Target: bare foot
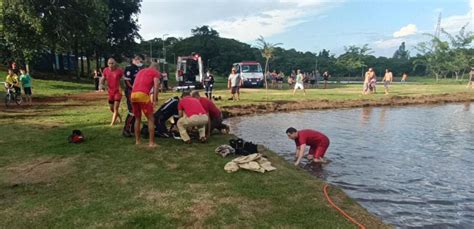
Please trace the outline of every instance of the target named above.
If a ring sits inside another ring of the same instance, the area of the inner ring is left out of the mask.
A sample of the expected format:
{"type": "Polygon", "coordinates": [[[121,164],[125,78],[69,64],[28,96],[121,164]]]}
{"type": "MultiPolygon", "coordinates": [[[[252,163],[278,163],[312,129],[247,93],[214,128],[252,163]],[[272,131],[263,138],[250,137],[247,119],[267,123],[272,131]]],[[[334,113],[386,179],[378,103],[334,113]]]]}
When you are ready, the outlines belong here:
{"type": "Polygon", "coordinates": [[[315,163],[319,163],[324,164],[329,163],[323,158],[316,158],[312,161],[315,163]]]}
{"type": "Polygon", "coordinates": [[[136,141],[135,145],[140,145],[140,141],[136,141]]]}
{"type": "Polygon", "coordinates": [[[151,143],[147,146],[150,148],[154,148],[158,147],[158,145],[154,143],[151,143]]]}

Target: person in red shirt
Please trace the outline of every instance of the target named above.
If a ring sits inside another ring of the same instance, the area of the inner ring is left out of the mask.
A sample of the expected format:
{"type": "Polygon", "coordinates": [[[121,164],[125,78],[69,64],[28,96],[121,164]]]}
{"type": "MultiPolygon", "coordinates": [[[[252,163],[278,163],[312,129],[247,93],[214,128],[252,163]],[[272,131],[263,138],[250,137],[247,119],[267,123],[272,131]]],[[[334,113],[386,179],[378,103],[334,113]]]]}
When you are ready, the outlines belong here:
{"type": "Polygon", "coordinates": [[[296,166],[300,163],[302,158],[303,158],[306,146],[309,145],[310,147],[308,157],[309,160],[313,159],[314,162],[319,163],[327,163],[327,161],[323,158],[329,146],[330,142],[328,137],[322,133],[314,130],[309,129],[305,129],[298,131],[295,128],[291,127],[286,130],[287,138],[294,140],[296,144],[296,149],[295,156],[296,160],[294,164],[296,166]]]}
{"type": "Polygon", "coordinates": [[[103,84],[103,81],[106,80],[108,85],[108,100],[110,107],[110,109],[113,113],[112,120],[110,125],[113,126],[118,118],[120,122],[122,121],[121,117],[119,113],[119,109],[120,103],[122,96],[120,85],[120,81],[123,77],[123,71],[117,64],[114,58],[109,58],[107,64],[108,62],[108,67],[103,72],[103,77],[101,80],[101,84],[103,84]]]}
{"type": "Polygon", "coordinates": [[[209,137],[211,132],[215,129],[219,130],[220,131],[225,131],[225,133],[229,133],[229,127],[221,122],[223,122],[222,112],[219,109],[210,99],[203,97],[200,96],[199,91],[192,91],[191,96],[199,100],[204,109],[208,114],[209,120],[206,133],[207,137],[209,137]]]}
{"type": "Polygon", "coordinates": [[[194,98],[190,96],[190,92],[183,92],[182,98],[179,102],[178,106],[178,110],[180,118],[177,123],[177,126],[182,140],[187,144],[191,144],[190,138],[187,132],[187,128],[198,127],[200,140],[202,143],[206,142],[206,128],[205,128],[208,124],[208,115],[198,99],[194,98]]]}
{"type": "Polygon", "coordinates": [[[149,147],[156,147],[154,136],[154,132],[155,126],[154,121],[153,110],[154,104],[156,104],[158,100],[158,94],[160,73],[158,70],[158,63],[152,63],[149,67],[138,72],[133,85],[131,95],[132,108],[135,119],[135,123],[134,127],[135,135],[136,145],[140,145],[140,141],[141,115],[143,111],[148,121],[149,139],[149,147]],[[152,97],[150,94],[152,87],[153,88],[152,97]],[[153,100],[150,100],[151,96],[153,100]]]}

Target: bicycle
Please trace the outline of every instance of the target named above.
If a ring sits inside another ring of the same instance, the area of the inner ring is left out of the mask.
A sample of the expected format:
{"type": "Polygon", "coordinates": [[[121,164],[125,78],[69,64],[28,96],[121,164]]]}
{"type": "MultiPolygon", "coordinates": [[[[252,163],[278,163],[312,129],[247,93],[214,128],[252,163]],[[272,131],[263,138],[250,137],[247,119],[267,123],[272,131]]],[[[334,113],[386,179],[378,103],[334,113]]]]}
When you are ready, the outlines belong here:
{"type": "Polygon", "coordinates": [[[5,106],[9,107],[8,106],[12,103],[14,102],[18,105],[21,105],[22,102],[22,98],[21,93],[17,93],[14,87],[12,86],[9,87],[5,86],[6,90],[5,101],[5,106]]]}

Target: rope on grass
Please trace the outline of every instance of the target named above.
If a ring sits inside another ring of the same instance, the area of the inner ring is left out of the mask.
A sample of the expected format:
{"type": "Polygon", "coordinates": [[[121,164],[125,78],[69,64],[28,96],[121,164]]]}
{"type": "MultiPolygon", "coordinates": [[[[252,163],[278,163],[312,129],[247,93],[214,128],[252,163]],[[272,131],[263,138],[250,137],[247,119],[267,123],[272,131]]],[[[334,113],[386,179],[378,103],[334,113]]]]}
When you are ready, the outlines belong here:
{"type": "Polygon", "coordinates": [[[366,229],[366,227],[362,224],[360,223],[350,216],[336,205],[329,196],[328,191],[329,186],[326,183],[323,189],[324,194],[326,198],[330,205],[340,213],[346,218],[354,224],[358,226],[361,229],[366,229]]]}

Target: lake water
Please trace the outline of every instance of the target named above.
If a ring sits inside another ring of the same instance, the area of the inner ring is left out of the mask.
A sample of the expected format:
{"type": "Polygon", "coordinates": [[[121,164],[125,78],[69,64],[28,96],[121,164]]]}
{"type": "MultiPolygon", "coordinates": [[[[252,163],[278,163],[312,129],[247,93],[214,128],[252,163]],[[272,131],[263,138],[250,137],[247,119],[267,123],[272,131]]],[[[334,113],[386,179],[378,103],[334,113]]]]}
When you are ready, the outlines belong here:
{"type": "Polygon", "coordinates": [[[315,129],[327,134],[332,142],[325,156],[333,162],[321,167],[309,164],[302,166],[316,176],[323,178],[328,182],[341,188],[350,196],[371,212],[377,215],[386,222],[401,228],[474,228],[474,103],[433,106],[387,107],[280,113],[230,119],[226,122],[231,125],[232,132],[242,138],[262,144],[293,162],[295,143],[287,138],[285,131],[290,126],[300,129],[315,129]]]}

